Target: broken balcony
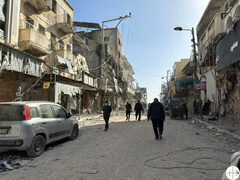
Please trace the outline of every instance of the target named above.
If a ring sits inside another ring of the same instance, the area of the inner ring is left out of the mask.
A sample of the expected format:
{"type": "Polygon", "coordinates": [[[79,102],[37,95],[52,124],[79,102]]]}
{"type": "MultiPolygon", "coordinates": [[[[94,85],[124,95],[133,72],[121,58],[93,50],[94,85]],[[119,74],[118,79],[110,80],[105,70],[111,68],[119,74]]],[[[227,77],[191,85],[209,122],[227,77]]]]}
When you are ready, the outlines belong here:
{"type": "Polygon", "coordinates": [[[52,0],[26,0],[27,5],[28,4],[36,10],[36,12],[40,14],[40,13],[50,11],[52,6],[52,0]]]}
{"type": "Polygon", "coordinates": [[[32,28],[23,28],[25,29],[20,29],[19,34],[19,46],[21,51],[24,51],[31,54],[35,56],[43,56],[48,54],[48,50],[50,42],[44,35],[37,31],[32,28]]]}
{"type": "Polygon", "coordinates": [[[73,33],[73,23],[72,18],[69,14],[65,13],[62,14],[58,15],[57,14],[56,23],[57,29],[61,31],[66,34],[73,33]]]}
{"type": "Polygon", "coordinates": [[[64,49],[59,49],[61,50],[55,50],[56,56],[59,56],[69,61],[72,61],[73,60],[73,56],[72,52],[70,52],[64,49]]]}

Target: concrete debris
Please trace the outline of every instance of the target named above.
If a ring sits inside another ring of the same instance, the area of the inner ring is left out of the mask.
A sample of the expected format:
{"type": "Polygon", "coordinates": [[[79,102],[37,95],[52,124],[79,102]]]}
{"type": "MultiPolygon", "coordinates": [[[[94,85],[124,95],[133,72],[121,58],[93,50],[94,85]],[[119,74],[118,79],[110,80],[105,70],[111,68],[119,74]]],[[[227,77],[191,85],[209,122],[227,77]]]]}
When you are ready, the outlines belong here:
{"type": "Polygon", "coordinates": [[[207,128],[213,130],[217,129],[213,126],[209,125],[208,125],[207,128]]]}
{"type": "Polygon", "coordinates": [[[80,172],[83,174],[97,174],[98,173],[98,169],[88,169],[86,170],[81,170],[80,172]]]}
{"type": "Polygon", "coordinates": [[[221,136],[225,134],[222,133],[216,133],[216,136],[221,136]]]}
{"type": "Polygon", "coordinates": [[[200,133],[196,133],[196,135],[200,135],[200,133]]]}
{"type": "Polygon", "coordinates": [[[17,169],[21,168],[25,166],[33,160],[31,158],[21,157],[22,156],[6,153],[5,153],[1,155],[0,160],[0,173],[1,173],[15,169],[17,169]]]}
{"type": "Polygon", "coordinates": [[[8,164],[7,161],[3,161],[2,163],[7,169],[12,170],[13,170],[13,167],[8,164]]]}

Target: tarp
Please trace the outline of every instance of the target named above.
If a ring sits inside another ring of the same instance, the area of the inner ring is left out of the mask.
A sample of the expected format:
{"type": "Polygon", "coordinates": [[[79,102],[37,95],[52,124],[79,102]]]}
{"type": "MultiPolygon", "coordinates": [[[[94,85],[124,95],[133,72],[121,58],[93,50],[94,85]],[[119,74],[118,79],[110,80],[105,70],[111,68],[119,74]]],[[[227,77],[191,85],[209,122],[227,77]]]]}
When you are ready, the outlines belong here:
{"type": "Polygon", "coordinates": [[[236,23],[234,30],[229,32],[218,44],[216,48],[217,60],[216,70],[219,71],[228,67],[235,63],[240,61],[240,23],[238,23],[237,25],[236,23]]]}
{"type": "Polygon", "coordinates": [[[57,56],[57,59],[59,63],[64,64],[67,66],[67,72],[71,74],[74,74],[72,66],[70,61],[67,60],[59,56],[57,56]]]}
{"type": "Polygon", "coordinates": [[[57,83],[55,85],[55,103],[61,103],[61,93],[63,92],[65,94],[70,96],[71,97],[76,96],[74,95],[80,94],[82,93],[80,87],[73,86],[65,84],[57,83]]]}

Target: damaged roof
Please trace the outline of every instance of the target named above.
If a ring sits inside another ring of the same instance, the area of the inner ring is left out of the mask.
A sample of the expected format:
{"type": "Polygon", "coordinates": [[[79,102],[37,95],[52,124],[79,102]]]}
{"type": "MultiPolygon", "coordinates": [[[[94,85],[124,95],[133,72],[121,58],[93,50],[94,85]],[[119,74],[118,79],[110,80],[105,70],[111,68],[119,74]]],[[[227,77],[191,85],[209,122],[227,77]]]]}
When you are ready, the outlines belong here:
{"type": "Polygon", "coordinates": [[[73,26],[75,26],[76,28],[76,26],[80,27],[91,28],[97,29],[101,29],[100,25],[97,23],[82,22],[79,22],[75,21],[74,23],[73,21],[73,26]]]}

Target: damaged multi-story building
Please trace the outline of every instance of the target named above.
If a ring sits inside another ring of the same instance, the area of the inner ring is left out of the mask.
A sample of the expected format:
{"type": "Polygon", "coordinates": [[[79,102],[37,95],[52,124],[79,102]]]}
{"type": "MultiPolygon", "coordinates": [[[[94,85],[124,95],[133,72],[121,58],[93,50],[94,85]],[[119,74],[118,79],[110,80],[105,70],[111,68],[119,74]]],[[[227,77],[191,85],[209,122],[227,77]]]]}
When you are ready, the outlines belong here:
{"type": "Polygon", "coordinates": [[[134,81],[133,77],[134,73],[129,62],[128,62],[126,58],[124,60],[122,53],[122,38],[120,33],[117,28],[112,28],[104,29],[104,33],[103,32],[99,24],[95,23],[78,22],[74,22],[75,30],[76,28],[75,35],[82,39],[86,44],[89,50],[85,50],[81,53],[86,57],[87,64],[89,68],[89,72],[95,76],[98,80],[99,84],[99,88],[97,93],[95,93],[96,98],[94,98],[98,100],[98,107],[101,108],[105,100],[109,101],[113,107],[113,109],[117,109],[124,106],[124,105],[128,99],[128,94],[134,94],[132,83],[134,81]],[[81,30],[85,28],[91,29],[90,32],[81,30]],[[131,77],[130,79],[126,79],[127,77],[131,77]],[[104,43],[104,46],[101,45],[104,43]],[[104,39],[102,36],[104,35],[104,39]]]}
{"type": "Polygon", "coordinates": [[[240,101],[239,76],[239,61],[240,57],[239,52],[240,52],[238,43],[239,35],[240,0],[211,0],[208,5],[197,27],[197,33],[198,39],[201,68],[202,72],[201,71],[202,82],[206,81],[206,91],[204,92],[205,96],[202,97],[202,101],[211,101],[210,111],[219,113],[222,116],[229,116],[233,119],[240,121],[239,106],[240,101]]]}
{"type": "MultiPolygon", "coordinates": [[[[77,40],[74,38],[73,19],[73,9],[69,3],[65,0],[12,0],[8,1],[3,1],[1,10],[3,10],[1,18],[1,58],[0,62],[1,72],[1,81],[7,86],[1,86],[1,93],[6,95],[1,96],[0,101],[27,100],[43,100],[52,101],[63,105],[66,109],[70,110],[74,113],[79,113],[81,110],[81,96],[83,87],[96,88],[97,86],[96,81],[93,76],[88,71],[86,67],[86,63],[80,53],[73,53],[73,40],[77,40]]],[[[78,40],[77,43],[84,47],[84,43],[78,40]]]]}

